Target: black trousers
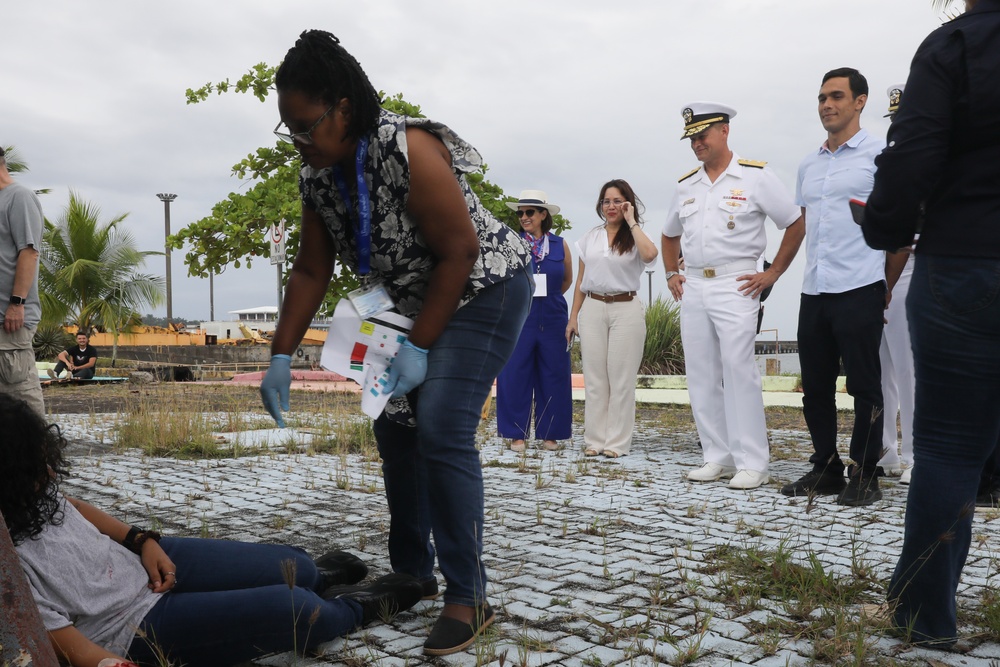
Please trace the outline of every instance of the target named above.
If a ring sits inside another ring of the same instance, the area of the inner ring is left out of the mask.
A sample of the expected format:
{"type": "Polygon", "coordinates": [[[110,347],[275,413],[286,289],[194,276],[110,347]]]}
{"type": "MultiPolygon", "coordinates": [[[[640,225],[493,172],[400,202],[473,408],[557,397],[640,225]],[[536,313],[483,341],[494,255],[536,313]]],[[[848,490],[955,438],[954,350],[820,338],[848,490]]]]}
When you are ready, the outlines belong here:
{"type": "Polygon", "coordinates": [[[837,430],[836,383],[842,361],[846,376],[847,391],[854,399],[855,415],[849,450],[850,458],[866,472],[873,473],[882,452],[883,404],[879,350],[882,333],[886,286],[883,280],[848,292],[801,296],[798,327],[798,341],[802,381],[804,417],[811,435],[815,453],[809,458],[815,469],[842,474],[844,467],[836,447],[837,430]]]}

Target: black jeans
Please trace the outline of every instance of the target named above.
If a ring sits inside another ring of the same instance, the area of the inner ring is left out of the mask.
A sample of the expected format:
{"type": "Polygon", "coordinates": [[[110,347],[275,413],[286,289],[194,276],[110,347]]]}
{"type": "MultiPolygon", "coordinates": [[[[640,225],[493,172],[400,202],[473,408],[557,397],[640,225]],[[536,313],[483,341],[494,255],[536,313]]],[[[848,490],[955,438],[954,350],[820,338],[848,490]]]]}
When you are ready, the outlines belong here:
{"type": "MultiPolygon", "coordinates": [[[[94,369],[92,366],[91,368],[79,369],[73,372],[72,376],[79,379],[92,379],[95,375],[94,369]]],[[[67,369],[66,363],[59,361],[55,366],[53,371],[57,376],[67,369]]]]}
{"type": "Polygon", "coordinates": [[[851,459],[867,473],[873,473],[882,452],[883,404],[879,350],[882,333],[886,283],[880,281],[848,292],[801,296],[798,329],[798,339],[803,391],[803,412],[812,440],[815,453],[809,458],[815,470],[842,474],[844,466],[837,451],[837,430],[836,383],[842,359],[846,377],[846,390],[854,398],[855,416],[849,451],[851,459]]]}

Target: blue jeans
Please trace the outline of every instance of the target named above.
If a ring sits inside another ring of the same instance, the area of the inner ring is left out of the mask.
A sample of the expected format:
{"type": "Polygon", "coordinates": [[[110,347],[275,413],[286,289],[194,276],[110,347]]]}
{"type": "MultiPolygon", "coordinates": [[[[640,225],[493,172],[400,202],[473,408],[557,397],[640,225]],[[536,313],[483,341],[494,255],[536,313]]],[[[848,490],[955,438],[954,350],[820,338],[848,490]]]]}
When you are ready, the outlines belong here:
{"type": "Polygon", "coordinates": [[[290,651],[296,646],[300,652],[353,631],[362,621],[361,605],[349,600],[324,601],[315,591],[322,579],[313,562],[305,552],[294,547],[191,538],[163,538],[161,546],[176,566],[177,586],[160,599],[145,617],[129,651],[131,658],[142,665],[158,665],[155,649],[162,649],[175,663],[193,667],[238,664],[271,652],[290,651]],[[281,563],[287,560],[295,562],[294,587],[290,587],[283,577],[281,563]]]}
{"type": "Polygon", "coordinates": [[[391,421],[383,414],[373,426],[383,464],[383,474],[390,515],[389,552],[392,569],[425,580],[432,579],[436,545],[438,562],[447,583],[444,602],[472,606],[485,603],[486,572],[482,561],[484,502],[482,468],[476,442],[476,432],[484,404],[495,379],[513,351],[530,306],[532,283],[526,269],[508,280],[486,288],[453,315],[444,332],[429,349],[426,380],[408,396],[415,409],[417,427],[413,428],[391,421]]]}
{"type": "Polygon", "coordinates": [[[956,591],[970,545],[974,506],[981,472],[990,458],[1000,432],[1000,260],[959,258],[917,254],[906,306],[914,356],[916,387],[914,425],[914,466],[907,501],[903,547],[890,584],[888,598],[897,603],[893,617],[899,629],[911,631],[914,640],[948,646],[956,640],[956,591]]]}

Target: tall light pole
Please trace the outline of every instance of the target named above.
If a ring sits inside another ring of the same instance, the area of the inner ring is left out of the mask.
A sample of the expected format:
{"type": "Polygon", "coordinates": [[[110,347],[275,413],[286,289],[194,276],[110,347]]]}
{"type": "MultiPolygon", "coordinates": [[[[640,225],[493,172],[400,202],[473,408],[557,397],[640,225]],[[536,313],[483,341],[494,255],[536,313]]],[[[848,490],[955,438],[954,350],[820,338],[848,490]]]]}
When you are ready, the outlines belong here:
{"type": "Polygon", "coordinates": [[[648,278],[648,305],[652,305],[652,276],[655,270],[648,270],[648,268],[645,272],[648,278]]]}
{"type": "Polygon", "coordinates": [[[171,249],[169,244],[166,240],[170,235],[170,203],[177,198],[176,194],[157,193],[157,197],[164,203],[165,229],[166,287],[166,313],[167,327],[169,328],[172,318],[172,292],[171,269],[171,249]]]}

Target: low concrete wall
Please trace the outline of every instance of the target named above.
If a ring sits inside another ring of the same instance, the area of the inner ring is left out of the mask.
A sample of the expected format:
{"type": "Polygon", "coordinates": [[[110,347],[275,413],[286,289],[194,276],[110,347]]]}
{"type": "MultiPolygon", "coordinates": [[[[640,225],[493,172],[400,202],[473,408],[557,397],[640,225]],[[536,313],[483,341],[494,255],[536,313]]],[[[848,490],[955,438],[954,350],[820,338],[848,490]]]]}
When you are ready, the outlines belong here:
{"type": "MultiPolygon", "coordinates": [[[[117,359],[164,365],[194,366],[215,365],[248,366],[266,366],[270,363],[271,351],[269,345],[144,345],[138,346],[118,345],[117,359]]],[[[319,345],[302,345],[292,357],[294,367],[308,368],[319,363],[323,347],[319,345]]],[[[103,358],[110,358],[112,351],[111,346],[103,346],[98,350],[103,358]]]]}
{"type": "MultiPolygon", "coordinates": [[[[686,376],[649,376],[639,375],[637,379],[637,388],[644,389],[687,390],[687,381],[686,376]]],[[[762,376],[762,391],[785,392],[792,392],[801,391],[799,378],[795,376],[762,376]]],[[[837,391],[846,392],[846,380],[842,375],[837,382],[837,391]]]]}

